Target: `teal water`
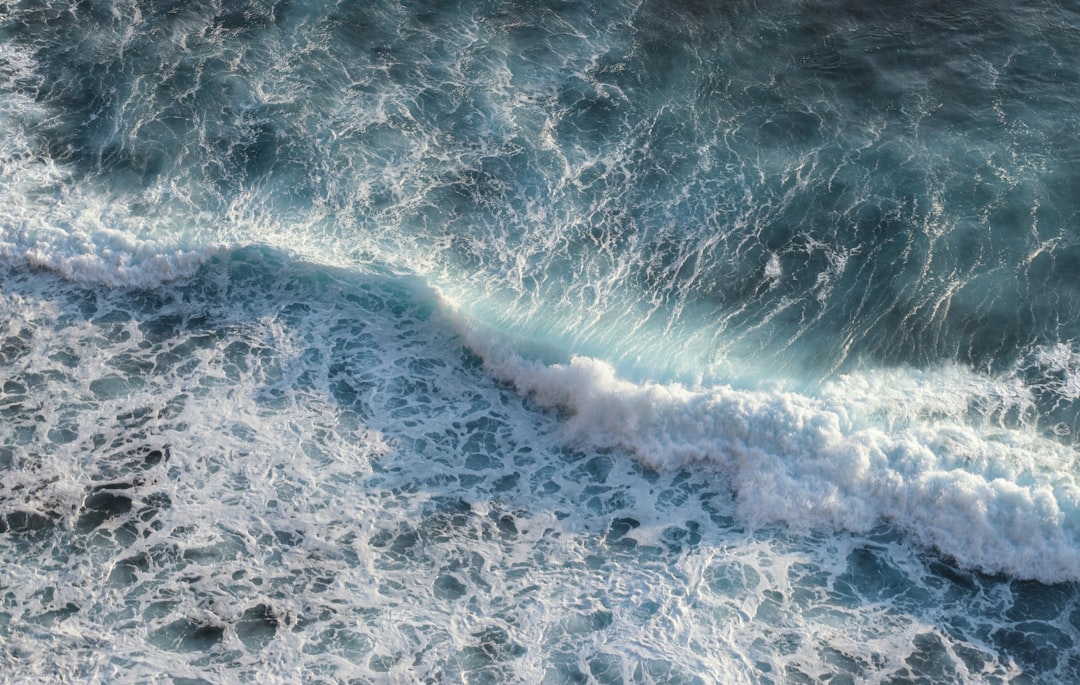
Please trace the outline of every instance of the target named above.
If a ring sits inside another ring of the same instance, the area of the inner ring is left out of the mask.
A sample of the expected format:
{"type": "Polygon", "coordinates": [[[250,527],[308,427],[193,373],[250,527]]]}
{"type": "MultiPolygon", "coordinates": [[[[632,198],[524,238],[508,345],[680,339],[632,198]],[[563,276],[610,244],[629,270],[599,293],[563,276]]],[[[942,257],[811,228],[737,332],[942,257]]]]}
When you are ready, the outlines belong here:
{"type": "Polygon", "coordinates": [[[1067,682],[1080,678],[1080,470],[1076,465],[1080,377],[1076,278],[1080,5],[1045,2],[1025,8],[962,2],[877,6],[843,2],[577,3],[110,2],[3,4],[0,30],[0,662],[6,679],[106,682],[1067,682]]]}

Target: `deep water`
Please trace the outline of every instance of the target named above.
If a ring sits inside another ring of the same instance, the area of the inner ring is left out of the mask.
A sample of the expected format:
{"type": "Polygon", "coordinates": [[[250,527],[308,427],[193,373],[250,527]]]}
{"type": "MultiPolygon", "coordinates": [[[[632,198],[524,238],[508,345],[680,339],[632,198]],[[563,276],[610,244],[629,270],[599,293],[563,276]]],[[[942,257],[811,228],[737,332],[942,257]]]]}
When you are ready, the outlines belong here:
{"type": "Polygon", "coordinates": [[[1080,269],[1080,5],[1068,2],[697,2],[166,2],[48,0],[0,3],[0,680],[138,682],[1054,683],[1080,680],[1080,269]]]}

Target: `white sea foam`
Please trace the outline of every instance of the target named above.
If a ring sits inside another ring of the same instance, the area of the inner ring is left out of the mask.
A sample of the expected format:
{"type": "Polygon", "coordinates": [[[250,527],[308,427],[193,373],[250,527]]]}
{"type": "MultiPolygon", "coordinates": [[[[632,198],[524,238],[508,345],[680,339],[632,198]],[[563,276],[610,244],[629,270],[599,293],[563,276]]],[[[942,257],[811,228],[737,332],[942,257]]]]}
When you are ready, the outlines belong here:
{"type": "Polygon", "coordinates": [[[191,274],[208,258],[222,249],[218,247],[199,250],[165,249],[158,243],[150,241],[133,241],[123,234],[101,231],[88,235],[79,230],[51,236],[57,242],[53,242],[39,233],[30,240],[12,239],[0,244],[0,258],[12,265],[22,264],[54,271],[73,281],[127,287],[153,287],[191,274]]]}
{"type": "Polygon", "coordinates": [[[850,374],[827,383],[814,395],[782,390],[743,390],[721,385],[693,388],[676,383],[632,383],[620,378],[612,366],[600,360],[576,356],[567,364],[546,364],[525,359],[482,330],[458,317],[467,344],[483,358],[490,374],[509,382],[540,405],[566,410],[565,437],[579,447],[622,448],[657,470],[697,463],[717,468],[733,485],[741,518],[754,526],[780,522],[799,528],[829,527],[863,532],[884,520],[970,568],[1048,582],[1080,580],[1080,495],[1074,450],[1028,429],[981,424],[969,415],[972,403],[992,401],[1002,408],[1031,402],[1019,382],[996,381],[953,366],[925,372],[907,369],[850,374]]]}
{"type": "MultiPolygon", "coordinates": [[[[477,669],[497,682],[573,681],[574,669],[628,682],[668,679],[753,682],[762,669],[825,681],[836,672],[853,672],[870,681],[902,672],[924,642],[981,653],[979,670],[954,657],[944,682],[980,682],[979,673],[1007,676],[1017,671],[963,632],[941,630],[934,614],[943,603],[899,598],[861,603],[857,593],[887,593],[893,581],[920,591],[921,562],[894,537],[765,535],[730,525],[730,497],[704,473],[652,475],[616,455],[562,450],[557,418],[534,411],[463,360],[459,339],[430,313],[431,292],[408,281],[341,275],[255,248],[213,263],[205,278],[151,294],[71,285],[49,275],[17,271],[0,293],[0,353],[14,358],[15,377],[0,389],[0,458],[11,462],[0,485],[0,515],[35,514],[42,530],[0,536],[0,566],[9,582],[1,622],[0,665],[23,678],[143,681],[161,674],[259,682],[465,680],[477,669]],[[884,573],[837,600],[832,596],[867,549],[884,573]],[[94,518],[93,501],[103,495],[131,507],[94,518]]],[[[623,382],[578,361],[574,388],[595,393],[594,406],[623,382]]],[[[986,633],[999,623],[999,600],[979,596],[965,616],[986,633]]],[[[696,391],[669,385],[653,404],[677,404],[696,391]]],[[[609,418],[608,431],[623,430],[632,417],[609,418]]]]}

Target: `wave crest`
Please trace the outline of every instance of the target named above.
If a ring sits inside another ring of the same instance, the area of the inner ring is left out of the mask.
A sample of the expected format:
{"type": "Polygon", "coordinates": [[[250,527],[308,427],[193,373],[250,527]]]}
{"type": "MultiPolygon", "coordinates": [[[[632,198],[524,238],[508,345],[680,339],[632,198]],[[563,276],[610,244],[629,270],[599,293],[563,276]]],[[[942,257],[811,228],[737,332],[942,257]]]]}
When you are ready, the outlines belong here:
{"type": "Polygon", "coordinates": [[[1015,388],[999,388],[987,379],[955,367],[929,371],[899,370],[847,376],[826,385],[813,395],[781,389],[745,390],[727,386],[691,387],[676,383],[634,383],[621,379],[610,363],[578,356],[566,363],[546,364],[524,358],[472,324],[458,320],[467,344],[484,359],[487,370],[542,406],[566,411],[565,438],[578,447],[625,449],[651,468],[666,469],[705,464],[731,482],[741,519],[754,526],[781,523],[798,528],[828,527],[864,533],[883,520],[970,568],[1045,582],[1080,580],[1080,506],[1074,450],[1025,427],[981,426],[966,421],[966,406],[994,392],[1008,398],[1015,388]],[[907,407],[895,406],[906,395],[907,407]]]}

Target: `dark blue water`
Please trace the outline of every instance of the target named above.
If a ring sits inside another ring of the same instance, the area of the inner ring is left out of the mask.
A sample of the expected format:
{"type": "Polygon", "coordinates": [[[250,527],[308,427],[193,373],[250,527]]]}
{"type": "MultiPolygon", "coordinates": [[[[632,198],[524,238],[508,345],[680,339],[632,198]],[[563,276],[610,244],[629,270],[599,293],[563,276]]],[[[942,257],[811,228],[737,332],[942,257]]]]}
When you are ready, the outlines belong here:
{"type": "Polygon", "coordinates": [[[1080,472],[1075,435],[1080,428],[1080,231],[1080,4],[1045,1],[1021,8],[996,3],[700,2],[627,3],[45,2],[0,5],[0,669],[10,680],[344,682],[1068,682],[1080,678],[1080,472]]]}

